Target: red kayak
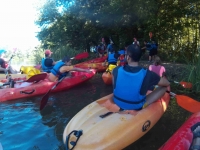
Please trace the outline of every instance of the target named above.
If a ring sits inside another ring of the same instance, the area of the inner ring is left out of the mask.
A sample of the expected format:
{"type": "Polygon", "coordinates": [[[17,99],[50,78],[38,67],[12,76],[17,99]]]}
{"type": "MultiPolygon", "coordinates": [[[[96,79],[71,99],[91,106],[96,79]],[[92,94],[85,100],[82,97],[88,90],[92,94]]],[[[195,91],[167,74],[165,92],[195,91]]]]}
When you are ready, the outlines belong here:
{"type": "Polygon", "coordinates": [[[193,133],[191,129],[193,127],[199,122],[200,124],[200,112],[198,112],[194,114],[176,131],[168,141],[161,146],[159,150],[189,150],[191,144],[193,139],[193,133]]]}
{"type": "Polygon", "coordinates": [[[104,63],[107,58],[107,56],[105,56],[103,57],[94,59],[87,61],[77,64],[73,65],[78,68],[82,68],[87,69],[87,68],[96,69],[98,73],[99,72],[104,72],[105,71],[107,67],[103,65],[103,61],[104,63]]]}
{"type": "MultiPolygon", "coordinates": [[[[0,102],[17,99],[31,97],[35,96],[42,95],[48,92],[50,88],[51,88],[58,82],[51,82],[47,79],[43,80],[42,80],[36,83],[31,83],[31,85],[25,87],[11,88],[0,89],[0,102]]],[[[95,70],[91,70],[92,72],[93,73],[79,72],[72,72],[72,77],[67,77],[51,92],[56,92],[69,89],[86,81],[90,79],[94,76],[96,72],[95,70]]],[[[21,83],[25,83],[29,84],[30,83],[24,82],[21,83]]]]}

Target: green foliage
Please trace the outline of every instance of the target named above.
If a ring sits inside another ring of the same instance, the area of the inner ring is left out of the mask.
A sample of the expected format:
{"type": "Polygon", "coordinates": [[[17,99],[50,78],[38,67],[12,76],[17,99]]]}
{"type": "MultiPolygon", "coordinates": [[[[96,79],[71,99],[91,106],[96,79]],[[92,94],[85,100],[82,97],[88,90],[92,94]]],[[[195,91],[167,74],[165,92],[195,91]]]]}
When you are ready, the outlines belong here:
{"type": "Polygon", "coordinates": [[[189,64],[188,62],[187,70],[189,73],[189,74],[186,80],[192,83],[193,85],[193,89],[192,87],[193,92],[198,93],[200,92],[200,55],[194,56],[195,58],[191,61],[190,62],[189,64]]]}
{"type": "Polygon", "coordinates": [[[103,0],[99,1],[91,0],[78,0],[74,1],[68,0],[50,0],[44,5],[40,11],[40,16],[36,22],[41,28],[41,30],[37,36],[42,43],[42,48],[56,49],[59,47],[70,47],[75,50],[89,50],[91,43],[95,45],[100,42],[102,36],[112,37],[115,44],[119,47],[124,47],[125,43],[131,43],[134,36],[136,36],[140,42],[150,39],[149,38],[148,32],[153,32],[153,37],[159,44],[159,52],[164,55],[163,57],[171,61],[182,62],[181,55],[185,55],[188,59],[192,58],[193,53],[197,54],[199,45],[200,33],[199,23],[200,17],[200,3],[196,0],[190,1],[166,0],[168,1],[156,0],[157,1],[149,0],[129,0],[125,1],[121,0],[103,0]]]}

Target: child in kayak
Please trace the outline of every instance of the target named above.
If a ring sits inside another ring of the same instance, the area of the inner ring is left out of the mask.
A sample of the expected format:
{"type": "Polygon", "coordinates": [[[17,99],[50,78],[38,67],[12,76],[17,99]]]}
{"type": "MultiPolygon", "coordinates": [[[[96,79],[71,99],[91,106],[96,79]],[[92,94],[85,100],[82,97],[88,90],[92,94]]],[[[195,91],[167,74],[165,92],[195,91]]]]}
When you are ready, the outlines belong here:
{"type": "Polygon", "coordinates": [[[63,58],[62,61],[61,61],[57,63],[56,64],[51,71],[51,74],[50,72],[48,79],[50,80],[48,81],[54,82],[60,79],[65,76],[69,76],[70,75],[70,71],[74,71],[85,72],[91,73],[91,71],[87,69],[85,69],[77,68],[71,65],[71,60],[70,58],[66,56],[66,57],[63,58]]]}
{"type": "Polygon", "coordinates": [[[127,60],[128,64],[123,67],[116,67],[113,71],[113,90],[114,88],[113,95],[114,93],[113,99],[116,105],[118,105],[120,109],[125,110],[139,110],[149,105],[160,98],[164,95],[167,89],[167,88],[170,84],[166,78],[160,78],[157,74],[139,66],[139,64],[138,63],[141,57],[141,52],[140,47],[136,44],[132,44],[128,46],[127,51],[127,60]],[[146,96],[147,90],[153,86],[153,85],[157,85],[160,87],[156,88],[153,92],[146,96]]]}
{"type": "Polygon", "coordinates": [[[149,66],[149,70],[154,72],[160,76],[161,78],[164,74],[165,76],[166,69],[165,71],[165,67],[161,65],[161,62],[160,57],[156,56],[155,55],[154,63],[153,64],[149,66]]]}

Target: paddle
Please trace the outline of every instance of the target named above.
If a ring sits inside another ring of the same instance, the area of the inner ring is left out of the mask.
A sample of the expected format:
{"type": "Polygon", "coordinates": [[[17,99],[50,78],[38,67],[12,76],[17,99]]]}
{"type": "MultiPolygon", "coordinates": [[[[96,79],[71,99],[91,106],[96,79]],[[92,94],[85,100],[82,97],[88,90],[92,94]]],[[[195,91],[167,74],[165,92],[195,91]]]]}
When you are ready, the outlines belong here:
{"type": "Polygon", "coordinates": [[[176,100],[179,106],[180,106],[186,110],[190,112],[195,113],[200,111],[200,102],[197,101],[187,96],[183,95],[178,95],[174,93],[170,92],[170,96],[171,95],[176,98],[176,100]]]}
{"type": "Polygon", "coordinates": [[[170,82],[173,82],[177,84],[180,84],[182,87],[190,89],[192,88],[192,83],[183,81],[179,82],[175,81],[171,81],[170,79],[170,82]]]}
{"type": "MultiPolygon", "coordinates": [[[[10,58],[7,63],[6,68],[7,69],[10,65],[11,61],[14,56],[17,49],[18,48],[14,48],[13,51],[13,52],[10,58]]],[[[5,73],[5,75],[8,75],[8,69],[5,73]]]]}
{"type": "Polygon", "coordinates": [[[88,52],[84,52],[79,54],[78,54],[74,57],[70,58],[72,59],[76,59],[77,60],[86,58],[90,55],[89,54],[88,52]]]}
{"type": "Polygon", "coordinates": [[[49,90],[42,98],[40,105],[40,110],[42,110],[45,106],[47,104],[50,92],[55,89],[58,85],[65,77],[62,78],[50,89],[49,90]]]}
{"type": "MultiPolygon", "coordinates": [[[[41,81],[39,80],[44,80],[47,76],[47,74],[45,73],[41,73],[43,74],[38,74],[31,77],[27,80],[24,80],[16,81],[16,83],[23,82],[36,82],[34,83],[41,81]]],[[[3,83],[5,84],[0,84],[0,86],[8,85],[11,83],[3,83]]]]}

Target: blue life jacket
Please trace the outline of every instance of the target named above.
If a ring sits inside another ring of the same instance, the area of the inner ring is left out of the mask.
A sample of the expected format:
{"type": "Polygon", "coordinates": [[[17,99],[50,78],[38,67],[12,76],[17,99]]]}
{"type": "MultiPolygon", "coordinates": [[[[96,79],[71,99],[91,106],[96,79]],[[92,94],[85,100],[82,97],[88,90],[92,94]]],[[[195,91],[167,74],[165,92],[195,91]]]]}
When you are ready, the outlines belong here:
{"type": "Polygon", "coordinates": [[[152,49],[157,50],[157,45],[155,44],[151,44],[152,49]]]}
{"type": "Polygon", "coordinates": [[[122,66],[118,69],[118,73],[115,85],[114,92],[114,102],[121,108],[125,110],[137,110],[141,109],[146,101],[146,95],[141,95],[140,92],[141,87],[144,79],[146,75],[147,70],[143,69],[136,73],[131,73],[124,70],[122,66]]]}
{"type": "Polygon", "coordinates": [[[48,67],[45,65],[45,60],[48,59],[52,59],[50,58],[42,58],[42,70],[45,72],[50,72],[51,70],[54,66],[48,67]]]}
{"type": "Polygon", "coordinates": [[[52,74],[56,76],[60,79],[63,77],[67,76],[68,72],[62,73],[59,71],[61,67],[65,65],[65,63],[61,61],[60,61],[57,63],[56,64],[51,71],[52,74]]]}
{"type": "Polygon", "coordinates": [[[146,44],[146,48],[148,51],[152,50],[152,44],[148,43],[146,44]]]}
{"type": "Polygon", "coordinates": [[[108,57],[108,63],[115,62],[117,62],[117,59],[114,57],[115,53],[111,53],[113,54],[109,54],[108,57]]]}
{"type": "Polygon", "coordinates": [[[113,46],[114,45],[110,44],[107,46],[108,52],[113,52],[113,46]]]}

